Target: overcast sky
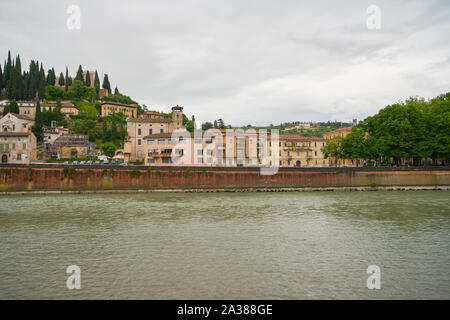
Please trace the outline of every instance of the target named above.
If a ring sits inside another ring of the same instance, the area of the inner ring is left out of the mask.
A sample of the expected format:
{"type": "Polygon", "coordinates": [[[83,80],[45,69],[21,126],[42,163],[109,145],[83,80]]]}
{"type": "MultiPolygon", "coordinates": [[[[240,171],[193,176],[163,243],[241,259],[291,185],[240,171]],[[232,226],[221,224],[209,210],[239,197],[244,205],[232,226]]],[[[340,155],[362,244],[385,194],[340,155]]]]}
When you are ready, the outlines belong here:
{"type": "Polygon", "coordinates": [[[86,69],[107,73],[113,88],[116,84],[120,91],[154,110],[169,111],[171,106],[180,104],[189,117],[193,114],[200,120],[224,119],[228,125],[266,125],[289,121],[315,121],[363,119],[389,104],[417,95],[428,98],[450,91],[450,1],[395,1],[317,1],[208,0],[200,1],[92,1],[63,0],[45,1],[0,1],[0,59],[2,66],[9,49],[13,55],[20,54],[23,68],[32,58],[43,62],[45,71],[54,66],[58,75],[67,65],[72,76],[80,63],[86,69]],[[65,11],[73,3],[81,8],[81,29],[69,30],[66,25],[69,15],[65,11]],[[381,8],[381,30],[368,30],[366,22],[369,15],[366,10],[372,4],[381,8]]]}

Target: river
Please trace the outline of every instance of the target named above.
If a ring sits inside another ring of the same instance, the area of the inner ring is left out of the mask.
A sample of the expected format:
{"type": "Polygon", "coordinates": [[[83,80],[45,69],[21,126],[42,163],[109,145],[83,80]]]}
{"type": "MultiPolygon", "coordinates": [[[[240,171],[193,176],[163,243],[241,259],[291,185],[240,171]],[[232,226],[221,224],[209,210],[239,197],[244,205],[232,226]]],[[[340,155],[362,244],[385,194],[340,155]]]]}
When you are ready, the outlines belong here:
{"type": "Polygon", "coordinates": [[[377,191],[369,192],[208,193],[95,194],[73,195],[25,195],[0,197],[0,299],[353,299],[450,299],[450,212],[448,191],[377,191]],[[71,265],[79,266],[81,274],[81,290],[68,290],[66,268],[71,265]],[[371,265],[379,266],[381,289],[367,289],[367,268],[371,265]]]}

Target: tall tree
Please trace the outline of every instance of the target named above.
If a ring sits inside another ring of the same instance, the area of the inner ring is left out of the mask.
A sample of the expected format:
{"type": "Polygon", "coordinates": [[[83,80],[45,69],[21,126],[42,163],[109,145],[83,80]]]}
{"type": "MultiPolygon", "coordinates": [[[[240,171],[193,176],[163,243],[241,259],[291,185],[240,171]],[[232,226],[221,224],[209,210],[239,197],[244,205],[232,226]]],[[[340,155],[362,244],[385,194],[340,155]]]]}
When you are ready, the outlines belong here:
{"type": "Polygon", "coordinates": [[[35,122],[33,127],[32,130],[35,135],[40,142],[42,136],[43,130],[43,121],[41,109],[40,105],[40,101],[38,100],[36,105],[35,122]]]}
{"type": "Polygon", "coordinates": [[[65,91],[68,91],[69,81],[68,69],[66,65],[66,69],[65,82],[65,91]]]}
{"type": "Polygon", "coordinates": [[[9,105],[10,109],[11,114],[12,113],[19,114],[20,112],[19,107],[16,101],[15,100],[11,100],[9,105]]]}
{"type": "Polygon", "coordinates": [[[91,79],[89,71],[87,71],[86,74],[86,78],[85,85],[88,87],[92,86],[91,85],[91,79]]]}
{"type": "Polygon", "coordinates": [[[100,87],[100,83],[98,73],[96,69],[95,73],[94,86],[96,90],[97,95],[98,95],[100,87]]]}
{"type": "Polygon", "coordinates": [[[84,83],[83,74],[82,66],[80,64],[76,75],[76,76],[74,80],[78,80],[84,83]]]}
{"type": "Polygon", "coordinates": [[[48,70],[47,79],[47,85],[55,85],[56,81],[56,77],[55,73],[54,68],[48,70]]]}
{"type": "Polygon", "coordinates": [[[3,88],[3,76],[1,64],[0,65],[0,92],[3,88]]]}
{"type": "Polygon", "coordinates": [[[63,86],[65,85],[64,76],[62,72],[61,71],[58,81],[59,86],[63,86]]]}
{"type": "Polygon", "coordinates": [[[119,93],[119,91],[116,85],[114,93],[116,95],[120,94],[119,93]]]}
{"type": "Polygon", "coordinates": [[[105,89],[107,89],[109,94],[111,93],[111,88],[110,83],[108,77],[107,73],[106,75],[105,73],[102,87],[105,89]]]}
{"type": "Polygon", "coordinates": [[[39,78],[38,95],[39,99],[41,99],[41,100],[45,98],[45,86],[46,82],[44,68],[43,70],[42,62],[41,64],[39,74],[39,78]]]}

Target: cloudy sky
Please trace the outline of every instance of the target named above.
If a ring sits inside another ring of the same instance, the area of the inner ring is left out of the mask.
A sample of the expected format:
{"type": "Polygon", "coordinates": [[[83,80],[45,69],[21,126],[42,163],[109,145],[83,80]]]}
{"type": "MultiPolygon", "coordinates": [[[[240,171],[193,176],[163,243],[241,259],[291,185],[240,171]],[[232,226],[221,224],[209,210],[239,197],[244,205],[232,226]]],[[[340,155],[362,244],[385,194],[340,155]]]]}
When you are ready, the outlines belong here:
{"type": "Polygon", "coordinates": [[[376,112],[386,105],[416,95],[428,98],[450,91],[450,1],[374,0],[336,1],[266,0],[104,1],[57,0],[51,1],[0,1],[0,59],[2,66],[9,50],[15,55],[20,54],[23,67],[32,59],[42,61],[46,70],[54,66],[58,75],[67,65],[73,76],[79,64],[85,69],[95,69],[109,75],[112,86],[117,85],[120,91],[154,110],[167,111],[175,104],[183,106],[187,115],[203,120],[224,119],[228,125],[266,125],[289,121],[316,121],[361,119],[376,112]],[[78,5],[81,11],[81,29],[67,29],[67,8],[71,5],[78,5]],[[367,28],[367,7],[377,5],[381,11],[381,28],[377,30],[367,28]]]}

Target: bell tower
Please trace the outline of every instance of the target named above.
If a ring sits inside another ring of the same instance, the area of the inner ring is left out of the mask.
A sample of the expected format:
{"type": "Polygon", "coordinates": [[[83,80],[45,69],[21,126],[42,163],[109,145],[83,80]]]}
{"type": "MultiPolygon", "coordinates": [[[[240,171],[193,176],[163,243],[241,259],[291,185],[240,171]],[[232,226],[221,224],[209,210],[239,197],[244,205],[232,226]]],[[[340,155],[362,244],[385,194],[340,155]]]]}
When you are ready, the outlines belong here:
{"type": "Polygon", "coordinates": [[[174,129],[178,129],[183,127],[182,122],[183,124],[183,107],[178,106],[180,105],[175,105],[177,106],[172,107],[172,124],[174,129]]]}

